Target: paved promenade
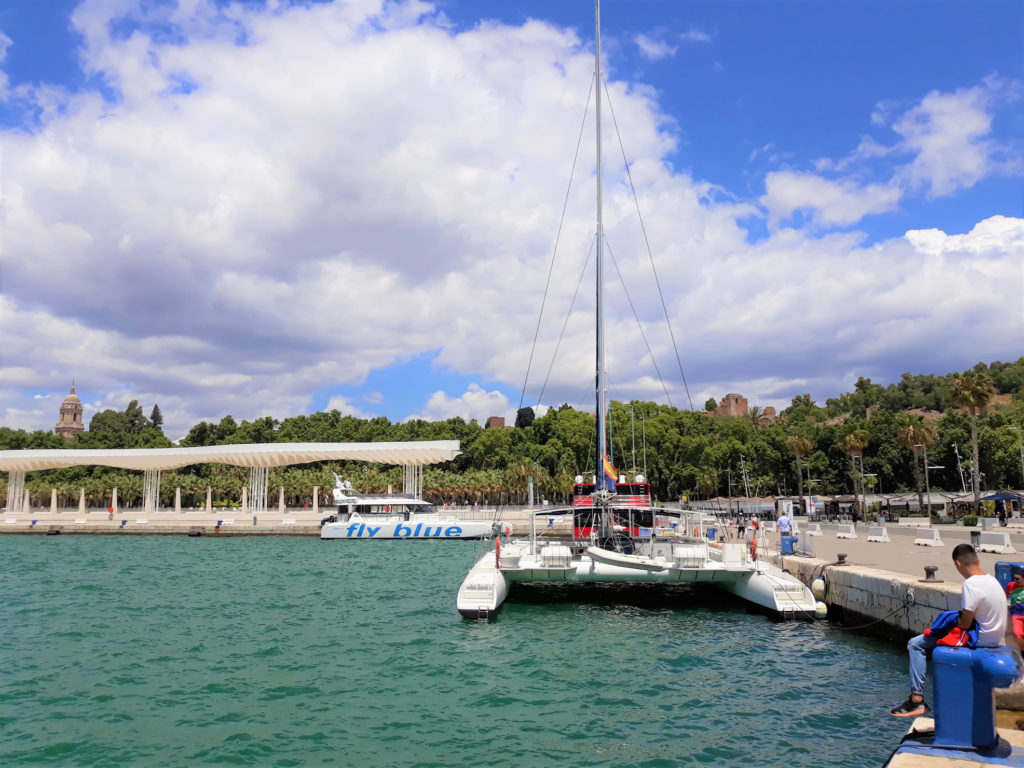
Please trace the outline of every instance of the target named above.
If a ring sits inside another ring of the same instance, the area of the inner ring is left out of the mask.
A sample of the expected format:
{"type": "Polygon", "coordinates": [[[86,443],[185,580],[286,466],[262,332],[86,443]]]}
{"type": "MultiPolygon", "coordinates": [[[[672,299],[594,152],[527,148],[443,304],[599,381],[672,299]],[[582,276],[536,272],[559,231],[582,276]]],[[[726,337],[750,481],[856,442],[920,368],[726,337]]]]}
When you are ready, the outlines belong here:
{"type": "MultiPolygon", "coordinates": [[[[923,579],[925,565],[939,566],[935,577],[959,585],[963,580],[952,564],[952,550],[959,543],[970,543],[971,528],[956,526],[935,526],[944,545],[940,547],[915,546],[916,529],[887,525],[886,529],[891,543],[868,543],[869,525],[857,524],[858,539],[836,539],[836,524],[822,524],[823,535],[812,537],[800,536],[796,547],[797,551],[805,548],[804,542],[810,542],[814,557],[831,562],[836,560],[838,553],[846,553],[848,562],[855,565],[907,574],[923,579]]],[[[997,561],[1024,562],[1024,530],[1008,527],[990,530],[997,532],[1008,532],[1017,554],[996,554],[980,552],[979,558],[985,571],[994,575],[994,566],[997,561]]],[[[778,534],[767,534],[773,543],[772,549],[777,549],[778,534]]]]}

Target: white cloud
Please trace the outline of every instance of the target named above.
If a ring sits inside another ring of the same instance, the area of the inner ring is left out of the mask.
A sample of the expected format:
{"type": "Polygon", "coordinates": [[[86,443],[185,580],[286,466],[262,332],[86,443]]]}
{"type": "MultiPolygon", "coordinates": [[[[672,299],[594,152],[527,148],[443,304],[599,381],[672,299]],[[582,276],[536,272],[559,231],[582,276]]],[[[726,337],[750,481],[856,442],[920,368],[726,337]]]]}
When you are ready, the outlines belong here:
{"type": "Polygon", "coordinates": [[[710,43],[712,39],[711,35],[699,29],[693,28],[681,35],[681,39],[687,42],[700,43],[710,43]]]}
{"type": "Polygon", "coordinates": [[[373,418],[376,414],[369,413],[352,404],[350,400],[343,396],[337,395],[330,398],[324,410],[327,411],[337,410],[343,415],[366,419],[373,418]]]}
{"type": "MultiPolygon", "coordinates": [[[[58,414],[39,392],[62,398],[74,377],[89,415],[137,398],[146,410],[159,403],[170,438],[179,437],[200,420],[280,418],[310,411],[312,393],[363,384],[370,373],[437,349],[437,364],[477,381],[495,381],[511,392],[524,376],[571,156],[593,60],[573,33],[534,20],[516,28],[490,23],[457,34],[424,6],[365,3],[285,5],[272,12],[251,4],[144,5],[182,31],[173,45],[146,36],[110,37],[110,19],[133,11],[133,3],[84,2],[74,14],[89,71],[122,95],[111,104],[90,89],[74,95],[43,86],[25,94],[45,110],[36,131],[0,132],[4,166],[2,326],[4,334],[0,424],[52,430],[58,414]]],[[[742,391],[753,403],[772,404],[793,384],[780,365],[806,379],[806,391],[830,395],[849,387],[848,372],[896,360],[903,370],[950,369],[1019,349],[1020,320],[1001,314],[990,297],[1020,281],[1019,219],[988,218],[968,232],[913,233],[865,248],[858,235],[819,232],[898,205],[899,189],[789,170],[770,174],[762,202],[776,223],[805,210],[815,228],[778,228],[753,245],[739,222],[756,210],[751,203],[730,198],[712,183],[673,170],[666,158],[676,148],[676,130],[649,87],[611,80],[620,131],[629,138],[631,170],[688,378],[694,392],[742,391]]],[[[604,198],[608,241],[628,284],[674,403],[686,403],[625,178],[609,164],[604,198]]],[[[571,197],[527,398],[537,397],[593,235],[592,191],[579,179],[571,197]]],[[[620,397],[661,398],[661,386],[608,264],[608,365],[620,397]]],[[[569,320],[543,402],[588,402],[593,370],[592,272],[569,320]]],[[[408,385],[431,395],[419,414],[425,418],[514,416],[515,408],[497,388],[448,394],[426,379],[408,385]]],[[[360,414],[353,401],[381,405],[374,393],[335,399],[327,407],[360,414]]],[[[593,139],[587,136],[580,157],[593,157],[593,139]]]]}
{"type": "Polygon", "coordinates": [[[490,416],[500,416],[506,418],[506,423],[511,424],[515,417],[515,411],[504,394],[496,390],[488,392],[475,383],[471,383],[461,396],[453,397],[442,391],[433,392],[421,413],[409,416],[408,419],[424,419],[430,421],[444,420],[449,418],[460,417],[467,421],[474,419],[482,425],[490,416]]]}
{"type": "Polygon", "coordinates": [[[988,76],[980,85],[947,93],[933,91],[911,106],[890,102],[880,102],[871,116],[872,125],[889,126],[900,139],[887,145],[870,135],[862,136],[857,148],[841,159],[819,158],[813,163],[818,173],[847,174],[835,179],[794,171],[770,172],[766,178],[767,191],[762,200],[774,222],[787,217],[795,210],[809,210],[818,225],[846,225],[855,223],[865,216],[892,210],[904,196],[923,192],[929,198],[952,194],[994,174],[1020,174],[1024,163],[1015,151],[990,137],[994,110],[997,104],[1017,98],[1020,85],[988,76]],[[863,180],[870,175],[871,161],[886,157],[890,161],[889,182],[871,183],[863,180]]]}
{"type": "Polygon", "coordinates": [[[900,189],[890,186],[877,184],[864,186],[849,180],[833,181],[814,174],[789,171],[777,171],[766,174],[766,191],[761,200],[774,222],[786,219],[799,210],[809,211],[816,224],[827,226],[846,225],[856,223],[866,215],[881,213],[897,208],[901,195],[900,189]]]}
{"type": "Polygon", "coordinates": [[[639,34],[635,36],[634,40],[643,55],[647,58],[653,60],[668,58],[675,55],[679,46],[673,46],[662,40],[655,39],[645,34],[639,34]]]}
{"type": "Polygon", "coordinates": [[[922,188],[932,197],[946,195],[959,189],[972,186],[998,168],[1001,146],[989,137],[992,120],[991,108],[995,102],[1014,93],[1008,83],[989,77],[982,85],[959,89],[953,93],[931,92],[916,106],[899,117],[891,127],[901,138],[900,147],[914,155],[913,161],[898,174],[909,188],[922,188]]]}

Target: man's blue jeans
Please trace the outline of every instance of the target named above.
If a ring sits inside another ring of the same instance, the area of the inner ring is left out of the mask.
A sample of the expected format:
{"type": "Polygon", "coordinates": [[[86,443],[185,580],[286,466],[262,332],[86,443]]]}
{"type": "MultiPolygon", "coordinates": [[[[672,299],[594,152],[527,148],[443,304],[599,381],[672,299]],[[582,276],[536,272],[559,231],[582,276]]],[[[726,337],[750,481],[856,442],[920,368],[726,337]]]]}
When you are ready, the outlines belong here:
{"type": "Polygon", "coordinates": [[[927,661],[928,657],[937,644],[937,640],[931,636],[920,635],[913,637],[907,644],[909,659],[909,672],[912,694],[924,695],[924,686],[927,670],[927,661]]]}

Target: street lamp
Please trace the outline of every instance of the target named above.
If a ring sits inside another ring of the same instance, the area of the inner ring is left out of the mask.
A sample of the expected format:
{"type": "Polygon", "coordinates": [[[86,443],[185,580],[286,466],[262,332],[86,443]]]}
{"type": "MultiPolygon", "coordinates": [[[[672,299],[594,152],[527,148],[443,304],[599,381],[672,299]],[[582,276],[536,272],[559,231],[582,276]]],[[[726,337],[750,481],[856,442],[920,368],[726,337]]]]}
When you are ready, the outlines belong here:
{"type": "Polygon", "coordinates": [[[915,444],[914,448],[919,447],[923,449],[923,456],[925,472],[926,486],[926,492],[928,507],[928,513],[929,520],[931,515],[930,485],[929,478],[929,467],[927,455],[927,444],[915,444]]]}

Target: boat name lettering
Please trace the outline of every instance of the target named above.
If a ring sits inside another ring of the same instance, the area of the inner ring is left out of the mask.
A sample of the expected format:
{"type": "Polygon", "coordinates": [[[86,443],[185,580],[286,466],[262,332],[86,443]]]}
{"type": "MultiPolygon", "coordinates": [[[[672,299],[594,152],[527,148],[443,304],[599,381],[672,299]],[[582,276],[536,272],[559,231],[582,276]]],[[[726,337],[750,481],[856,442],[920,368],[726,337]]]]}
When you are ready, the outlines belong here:
{"type": "MultiPolygon", "coordinates": [[[[416,538],[420,537],[457,538],[461,537],[463,530],[461,526],[453,525],[446,527],[442,525],[432,526],[428,524],[418,523],[414,526],[399,524],[395,526],[393,535],[387,538],[416,538]]],[[[382,526],[370,526],[363,523],[353,522],[346,529],[346,538],[373,538],[382,530],[382,526]]]]}

